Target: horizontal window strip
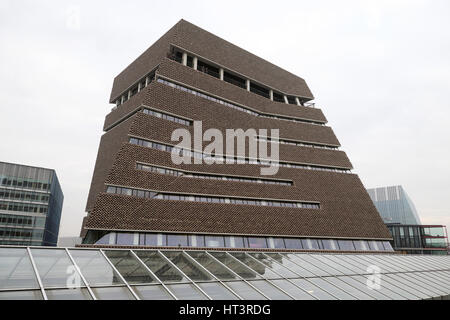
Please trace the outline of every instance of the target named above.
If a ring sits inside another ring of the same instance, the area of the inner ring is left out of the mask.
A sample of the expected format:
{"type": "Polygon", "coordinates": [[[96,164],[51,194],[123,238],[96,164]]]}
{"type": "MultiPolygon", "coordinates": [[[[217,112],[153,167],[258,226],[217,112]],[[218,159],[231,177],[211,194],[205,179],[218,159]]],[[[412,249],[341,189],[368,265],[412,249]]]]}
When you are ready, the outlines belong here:
{"type": "Polygon", "coordinates": [[[321,149],[333,150],[337,150],[340,148],[337,146],[327,145],[309,142],[305,142],[290,140],[285,139],[271,140],[270,138],[266,137],[262,137],[258,136],[256,141],[267,141],[272,143],[276,143],[290,145],[300,146],[305,147],[309,147],[321,149]]]}
{"type": "Polygon", "coordinates": [[[284,201],[260,199],[242,198],[228,197],[180,194],[176,194],[143,190],[139,189],[121,187],[111,186],[107,186],[107,193],[114,194],[118,194],[139,197],[139,198],[158,199],[162,200],[183,201],[207,203],[218,203],[244,205],[263,206],[276,207],[297,208],[306,209],[320,209],[320,204],[315,202],[291,201],[284,201]]]}
{"type": "Polygon", "coordinates": [[[227,181],[244,182],[264,184],[293,186],[293,182],[289,181],[266,179],[244,177],[225,175],[220,175],[192,172],[174,169],[165,168],[153,165],[148,165],[137,163],[137,169],[140,170],[158,173],[168,175],[177,176],[181,176],[191,178],[207,179],[216,180],[227,181]]]}
{"type": "Polygon", "coordinates": [[[165,113],[158,111],[157,111],[144,107],[143,112],[145,114],[155,117],[170,121],[184,125],[189,126],[193,125],[192,124],[192,121],[191,121],[184,119],[165,113]]]}
{"type": "Polygon", "coordinates": [[[325,123],[318,121],[306,119],[300,119],[287,116],[267,114],[265,113],[260,113],[255,111],[226,101],[197,91],[174,83],[158,77],[157,82],[158,82],[177,89],[200,97],[223,105],[252,115],[261,117],[281,120],[285,120],[294,122],[311,124],[325,126],[325,123]]]}
{"type": "Polygon", "coordinates": [[[375,240],[353,240],[331,239],[301,238],[254,236],[238,236],[210,234],[184,234],[162,233],[145,233],[139,232],[139,241],[135,241],[135,233],[117,232],[109,232],[94,243],[100,245],[109,245],[113,244],[126,246],[179,247],[210,248],[228,248],[251,249],[277,249],[300,250],[352,251],[394,251],[389,241],[375,240]]]}
{"type": "Polygon", "coordinates": [[[146,140],[138,138],[131,137],[129,141],[132,144],[154,149],[167,152],[175,152],[181,155],[201,159],[214,159],[225,162],[226,160],[226,164],[250,164],[263,165],[267,166],[272,164],[275,166],[300,169],[322,171],[344,173],[351,173],[350,169],[346,169],[333,167],[329,167],[314,165],[306,165],[279,161],[278,163],[273,162],[271,163],[270,160],[264,160],[244,158],[227,156],[206,154],[176,147],[169,145],[146,140]]]}

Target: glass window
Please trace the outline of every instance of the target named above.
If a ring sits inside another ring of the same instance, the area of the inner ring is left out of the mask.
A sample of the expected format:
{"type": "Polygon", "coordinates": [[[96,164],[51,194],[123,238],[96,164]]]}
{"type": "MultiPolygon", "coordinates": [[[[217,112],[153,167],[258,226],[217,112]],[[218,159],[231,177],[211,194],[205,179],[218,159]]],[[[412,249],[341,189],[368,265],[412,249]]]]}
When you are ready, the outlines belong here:
{"type": "Polygon", "coordinates": [[[122,282],[117,274],[106,260],[104,256],[100,252],[96,250],[79,250],[73,249],[69,251],[80,269],[82,274],[90,285],[109,285],[122,284],[122,282]]]}
{"type": "Polygon", "coordinates": [[[312,244],[311,239],[301,239],[302,244],[303,248],[303,249],[310,250],[312,249],[312,244]]]}
{"type": "Polygon", "coordinates": [[[0,289],[27,288],[39,288],[39,286],[26,249],[4,248],[0,248],[0,260],[1,264],[0,269],[0,289]]]}
{"type": "Polygon", "coordinates": [[[169,234],[167,237],[167,244],[168,246],[179,247],[186,247],[188,246],[188,242],[187,235],[181,235],[169,234]]]}
{"type": "Polygon", "coordinates": [[[383,247],[379,247],[378,242],[379,241],[369,241],[368,243],[371,250],[374,251],[378,251],[383,250],[383,247]]]}
{"type": "Polygon", "coordinates": [[[197,248],[204,247],[205,247],[205,239],[203,235],[189,235],[189,246],[194,247],[199,247],[197,248]]]}
{"type": "Polygon", "coordinates": [[[73,289],[69,289],[55,290],[57,289],[50,290],[46,290],[46,294],[48,299],[51,300],[92,300],[92,298],[87,289],[79,288],[71,288],[73,289]]]}
{"type": "Polygon", "coordinates": [[[300,239],[292,239],[286,238],[288,239],[284,239],[285,244],[287,249],[303,249],[302,243],[300,239]]]}
{"type": "Polygon", "coordinates": [[[354,240],[353,243],[357,251],[368,251],[369,249],[369,247],[367,241],[361,240],[354,240]]]}
{"type": "Polygon", "coordinates": [[[224,237],[222,236],[205,236],[205,240],[207,248],[208,247],[225,247],[224,242],[224,237]]]}
{"type": "Polygon", "coordinates": [[[151,286],[137,286],[133,287],[134,292],[138,295],[141,300],[173,300],[173,297],[160,285],[153,285],[151,286]]]}
{"type": "Polygon", "coordinates": [[[249,248],[267,248],[267,245],[266,238],[260,237],[248,237],[248,240],[249,248]]]}
{"type": "Polygon", "coordinates": [[[225,244],[227,248],[244,248],[244,239],[243,237],[235,236],[227,236],[229,237],[225,237],[225,244]]]}
{"type": "Polygon", "coordinates": [[[105,250],[105,254],[122,276],[129,284],[150,283],[155,281],[151,275],[147,270],[135,257],[130,251],[118,250],[105,250]]]}
{"type": "Polygon", "coordinates": [[[65,250],[51,249],[53,250],[45,249],[30,249],[44,287],[68,287],[72,288],[77,287],[84,286],[81,277],[70,260],[65,250]]]}
{"type": "Polygon", "coordinates": [[[187,280],[182,274],[168,263],[158,252],[152,251],[136,251],[136,253],[139,257],[149,268],[161,281],[166,282],[182,282],[187,280]]]}
{"type": "Polygon", "coordinates": [[[145,237],[145,245],[148,246],[165,246],[167,245],[166,236],[167,235],[159,234],[146,234],[145,237]]]}
{"type": "Polygon", "coordinates": [[[321,241],[324,249],[327,250],[338,250],[337,242],[334,240],[325,239],[321,241]]]}
{"type": "Polygon", "coordinates": [[[338,240],[339,247],[341,251],[354,251],[355,249],[355,248],[352,241],[350,240],[338,240]]]}
{"type": "Polygon", "coordinates": [[[111,234],[109,233],[105,235],[100,238],[95,244],[101,244],[105,245],[106,244],[110,244],[110,236],[111,234]]]}
{"type": "Polygon", "coordinates": [[[168,288],[178,299],[183,300],[207,300],[207,297],[202,294],[194,285],[190,284],[175,284],[171,285],[167,285],[168,288]]]}
{"type": "Polygon", "coordinates": [[[237,300],[238,298],[229,290],[224,286],[221,284],[217,282],[211,282],[209,283],[198,283],[199,287],[207,293],[209,297],[210,297],[214,300],[237,300]]]}
{"type": "Polygon", "coordinates": [[[127,287],[106,287],[102,288],[91,288],[94,293],[97,299],[102,300],[135,300],[134,296],[132,294],[128,289],[127,287]]]}

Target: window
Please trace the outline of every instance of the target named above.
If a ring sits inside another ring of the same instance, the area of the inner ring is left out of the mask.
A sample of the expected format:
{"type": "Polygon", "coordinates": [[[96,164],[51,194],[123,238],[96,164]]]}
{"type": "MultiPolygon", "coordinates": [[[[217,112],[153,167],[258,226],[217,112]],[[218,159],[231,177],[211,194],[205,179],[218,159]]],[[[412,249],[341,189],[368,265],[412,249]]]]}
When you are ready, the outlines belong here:
{"type": "Polygon", "coordinates": [[[133,245],[134,243],[134,234],[132,233],[118,233],[117,235],[116,244],[119,245],[133,245]]]}
{"type": "Polygon", "coordinates": [[[254,237],[248,237],[248,244],[249,248],[267,248],[267,243],[266,238],[254,237]]]}
{"type": "Polygon", "coordinates": [[[205,240],[207,248],[208,247],[225,247],[224,242],[224,237],[222,236],[205,236],[205,240]]]}
{"type": "Polygon", "coordinates": [[[339,243],[340,250],[345,251],[354,251],[355,249],[354,244],[353,246],[353,241],[349,240],[338,240],[338,245],[339,243]]]}
{"type": "Polygon", "coordinates": [[[250,91],[261,96],[268,98],[270,98],[269,90],[252,82],[250,84],[250,91]]]}
{"type": "Polygon", "coordinates": [[[183,247],[187,247],[188,245],[187,235],[170,235],[170,233],[167,237],[167,245],[169,246],[178,247],[182,246],[183,247]]]}

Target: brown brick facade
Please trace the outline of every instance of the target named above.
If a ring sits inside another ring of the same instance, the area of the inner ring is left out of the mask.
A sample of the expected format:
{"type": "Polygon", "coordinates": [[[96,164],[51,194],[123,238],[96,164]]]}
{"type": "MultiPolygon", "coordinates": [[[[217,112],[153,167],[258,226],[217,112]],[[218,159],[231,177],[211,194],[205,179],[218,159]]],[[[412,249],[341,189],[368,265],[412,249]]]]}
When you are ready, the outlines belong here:
{"type": "MultiPolygon", "coordinates": [[[[194,121],[202,121],[204,130],[215,127],[224,133],[226,129],[279,129],[280,138],[339,146],[338,140],[329,126],[267,118],[246,113],[154,81],[144,89],[106,116],[104,128],[106,132],[101,140],[87,205],[88,215],[83,224],[84,230],[139,231],[259,235],[369,239],[388,239],[390,235],[360,180],[355,174],[282,167],[273,178],[293,181],[293,185],[276,185],[170,176],[136,169],[136,162],[194,172],[262,178],[259,164],[189,164],[176,165],[172,163],[170,153],[131,144],[128,138],[135,137],[172,145],[171,134],[176,128],[186,128],[192,133],[192,127],[141,113],[142,106],[194,121]],[[320,202],[320,210],[308,209],[150,199],[104,193],[107,185],[173,193],[320,202]]],[[[182,20],[120,74],[115,78],[111,99],[115,98],[152,69],[156,68],[156,78],[163,78],[255,110],[259,113],[294,117],[326,123],[326,118],[320,109],[285,104],[272,101],[166,58],[166,54],[171,44],[198,54],[230,69],[237,70],[254,80],[290,94],[313,97],[304,80],[182,20]]],[[[280,161],[330,167],[351,169],[352,165],[344,151],[280,144],[280,161]]]]}

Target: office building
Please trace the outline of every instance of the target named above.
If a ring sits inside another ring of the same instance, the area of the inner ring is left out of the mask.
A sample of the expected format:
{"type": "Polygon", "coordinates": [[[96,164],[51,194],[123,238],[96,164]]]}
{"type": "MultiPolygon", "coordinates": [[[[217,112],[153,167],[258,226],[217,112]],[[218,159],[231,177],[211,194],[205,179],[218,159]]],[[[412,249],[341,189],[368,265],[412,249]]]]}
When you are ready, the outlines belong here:
{"type": "Polygon", "coordinates": [[[0,162],[0,245],[56,246],[58,237],[63,201],[64,197],[56,174],[55,170],[16,164],[0,162]]]}

